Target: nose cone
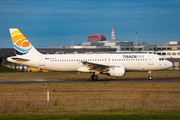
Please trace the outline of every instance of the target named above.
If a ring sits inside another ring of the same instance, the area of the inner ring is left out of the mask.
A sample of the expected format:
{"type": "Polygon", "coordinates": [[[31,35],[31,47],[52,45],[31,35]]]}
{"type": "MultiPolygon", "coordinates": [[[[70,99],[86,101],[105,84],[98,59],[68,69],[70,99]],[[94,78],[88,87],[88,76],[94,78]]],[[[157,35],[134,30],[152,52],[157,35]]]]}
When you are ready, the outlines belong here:
{"type": "Polygon", "coordinates": [[[173,66],[172,62],[168,61],[167,66],[169,68],[171,68],[173,66]]]}

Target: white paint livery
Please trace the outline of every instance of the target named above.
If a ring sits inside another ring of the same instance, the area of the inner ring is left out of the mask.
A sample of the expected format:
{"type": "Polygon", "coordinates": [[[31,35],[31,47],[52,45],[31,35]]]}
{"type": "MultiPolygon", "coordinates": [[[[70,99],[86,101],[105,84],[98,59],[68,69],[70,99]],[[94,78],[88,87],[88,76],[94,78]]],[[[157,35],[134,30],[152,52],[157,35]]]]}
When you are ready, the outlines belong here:
{"type": "MultiPolygon", "coordinates": [[[[97,74],[105,74],[110,76],[121,77],[125,76],[125,72],[130,71],[149,71],[149,79],[152,79],[151,75],[151,71],[168,69],[172,67],[172,63],[163,57],[159,55],[151,54],[142,54],[138,53],[126,54],[40,54],[40,52],[38,55],[35,49],[34,46],[32,50],[33,52],[29,51],[29,53],[22,55],[15,56],[9,57],[6,59],[10,62],[11,62],[23,65],[35,67],[54,71],[69,71],[88,72],[92,72],[93,74],[91,77],[92,80],[97,80],[98,78],[97,74]],[[31,54],[34,52],[35,54],[31,54]]],[[[14,31],[12,30],[10,29],[10,31],[14,31]]]]}

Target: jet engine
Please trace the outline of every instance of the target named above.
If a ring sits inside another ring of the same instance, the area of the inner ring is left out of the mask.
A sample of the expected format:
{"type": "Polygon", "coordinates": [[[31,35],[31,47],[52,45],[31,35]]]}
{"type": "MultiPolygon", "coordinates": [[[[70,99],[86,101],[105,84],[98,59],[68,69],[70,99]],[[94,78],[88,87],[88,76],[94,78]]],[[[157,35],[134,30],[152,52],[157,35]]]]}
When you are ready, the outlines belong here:
{"type": "Polygon", "coordinates": [[[123,67],[115,67],[113,68],[109,68],[108,75],[110,76],[121,77],[125,76],[125,68],[123,67]]]}

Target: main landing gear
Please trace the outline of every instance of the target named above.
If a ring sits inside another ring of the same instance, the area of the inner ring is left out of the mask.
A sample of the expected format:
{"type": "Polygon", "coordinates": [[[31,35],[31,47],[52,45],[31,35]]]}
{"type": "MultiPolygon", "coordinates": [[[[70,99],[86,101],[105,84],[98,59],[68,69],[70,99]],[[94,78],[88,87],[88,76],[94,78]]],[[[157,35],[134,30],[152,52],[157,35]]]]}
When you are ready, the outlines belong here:
{"type": "Polygon", "coordinates": [[[151,80],[153,79],[151,75],[152,71],[148,71],[149,76],[148,79],[151,80]]]}
{"type": "Polygon", "coordinates": [[[93,80],[98,80],[98,76],[96,75],[92,75],[91,78],[93,80]]]}

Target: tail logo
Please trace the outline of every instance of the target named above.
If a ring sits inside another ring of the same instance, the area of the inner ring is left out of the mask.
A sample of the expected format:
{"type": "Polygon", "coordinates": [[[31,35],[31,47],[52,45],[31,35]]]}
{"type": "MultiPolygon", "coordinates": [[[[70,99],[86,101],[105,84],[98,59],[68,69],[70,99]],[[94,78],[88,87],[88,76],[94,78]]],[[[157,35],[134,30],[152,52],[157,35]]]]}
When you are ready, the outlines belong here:
{"type": "Polygon", "coordinates": [[[28,53],[31,49],[32,47],[31,43],[27,40],[21,32],[17,29],[10,29],[12,39],[14,47],[16,51],[16,54],[21,55],[28,53]]]}

